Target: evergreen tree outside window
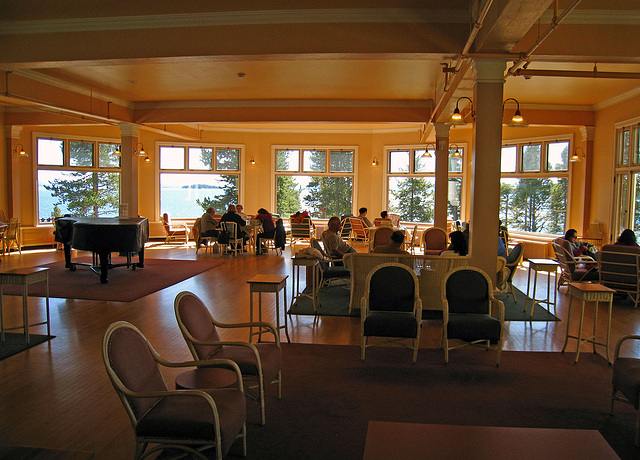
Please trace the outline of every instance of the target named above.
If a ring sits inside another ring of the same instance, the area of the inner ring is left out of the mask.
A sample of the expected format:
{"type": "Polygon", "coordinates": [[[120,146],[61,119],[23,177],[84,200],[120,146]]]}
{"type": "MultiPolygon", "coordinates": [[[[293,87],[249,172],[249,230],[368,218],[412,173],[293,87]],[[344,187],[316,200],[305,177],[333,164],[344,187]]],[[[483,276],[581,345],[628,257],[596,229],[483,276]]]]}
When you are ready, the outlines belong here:
{"type": "Polygon", "coordinates": [[[547,141],[503,146],[501,163],[502,173],[500,188],[500,220],[512,231],[552,234],[563,234],[566,230],[568,188],[569,182],[568,165],[570,142],[566,140],[547,141]],[[514,162],[517,157],[516,152],[520,153],[520,163],[514,162]]]}
{"type": "Polygon", "coordinates": [[[355,148],[338,148],[317,147],[311,148],[275,147],[276,169],[276,212],[285,218],[298,211],[308,211],[311,217],[322,218],[351,214],[353,206],[354,170],[355,148]]]}
{"type": "MultiPolygon", "coordinates": [[[[431,149],[427,152],[424,147],[403,147],[394,149],[390,148],[386,149],[388,164],[387,177],[388,191],[387,210],[399,214],[401,221],[433,223],[435,203],[435,150],[431,149]]],[[[455,149],[449,151],[448,170],[449,175],[447,213],[449,219],[459,220],[461,215],[464,148],[458,147],[463,159],[452,156],[455,149]]]]}
{"type": "Polygon", "coordinates": [[[109,217],[118,216],[120,188],[120,158],[111,155],[119,146],[118,141],[107,142],[98,140],[72,139],[67,138],[59,139],[47,138],[36,135],[36,145],[37,179],[36,183],[37,209],[37,221],[41,224],[51,223],[54,218],[67,214],[80,217],[109,217]]]}
{"type": "Polygon", "coordinates": [[[161,214],[166,212],[173,218],[198,218],[208,207],[213,206],[217,212],[224,213],[229,205],[238,203],[240,186],[240,168],[241,148],[234,146],[221,146],[159,145],[160,166],[159,183],[160,191],[160,208],[161,214]]]}

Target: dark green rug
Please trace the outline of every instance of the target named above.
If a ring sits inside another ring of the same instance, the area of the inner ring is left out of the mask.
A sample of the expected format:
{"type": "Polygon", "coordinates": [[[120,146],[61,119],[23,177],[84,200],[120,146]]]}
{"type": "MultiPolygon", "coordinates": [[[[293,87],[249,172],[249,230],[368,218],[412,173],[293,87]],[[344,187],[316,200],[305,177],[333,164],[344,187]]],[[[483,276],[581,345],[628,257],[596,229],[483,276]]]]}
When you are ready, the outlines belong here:
{"type": "Polygon", "coordinates": [[[28,347],[26,343],[25,335],[20,333],[5,333],[5,340],[4,344],[0,344],[0,360],[4,359],[8,357],[47,341],[55,337],[55,336],[32,334],[30,334],[30,343],[28,347]]]}
{"type": "MultiPolygon", "coordinates": [[[[350,291],[344,287],[336,286],[331,286],[320,291],[317,312],[314,313],[312,301],[310,297],[299,297],[289,311],[290,314],[303,315],[334,316],[351,316],[358,317],[360,313],[359,309],[354,309],[351,315],[349,313],[350,291]]],[[[525,294],[515,288],[517,302],[514,302],[511,295],[502,294],[499,299],[505,304],[505,321],[559,321],[559,319],[538,303],[535,305],[533,317],[530,317],[531,307],[529,302],[526,314],[523,310],[526,298],[525,294]]],[[[306,288],[304,293],[311,294],[311,288],[306,288]]]]}

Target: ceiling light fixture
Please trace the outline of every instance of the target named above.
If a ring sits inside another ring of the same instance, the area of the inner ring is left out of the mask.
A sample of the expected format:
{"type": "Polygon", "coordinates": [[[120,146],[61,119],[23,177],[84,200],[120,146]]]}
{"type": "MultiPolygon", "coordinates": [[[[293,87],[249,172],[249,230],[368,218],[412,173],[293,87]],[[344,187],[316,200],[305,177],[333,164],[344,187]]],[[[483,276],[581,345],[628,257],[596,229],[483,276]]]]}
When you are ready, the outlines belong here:
{"type": "Polygon", "coordinates": [[[133,153],[139,155],[137,156],[143,157],[147,156],[142,143],[137,143],[133,150],[133,153]],[[140,150],[137,149],[138,146],[140,146],[140,150]]]}
{"type": "Polygon", "coordinates": [[[527,127],[529,126],[525,119],[522,116],[519,107],[519,102],[514,98],[507,98],[503,103],[503,113],[505,108],[505,104],[510,100],[515,102],[517,106],[514,114],[510,121],[504,124],[505,126],[512,127],[527,127]]]}
{"type": "Polygon", "coordinates": [[[468,97],[464,96],[459,98],[456,102],[456,106],[453,113],[450,118],[449,123],[453,125],[466,125],[467,123],[463,117],[460,111],[459,104],[460,100],[465,99],[469,101],[470,105],[470,114],[472,119],[475,119],[475,113],[472,99],[468,97]]]}
{"type": "Polygon", "coordinates": [[[27,157],[29,156],[24,149],[23,145],[21,144],[17,144],[13,151],[14,154],[20,157],[27,157]]]}
{"type": "Polygon", "coordinates": [[[579,162],[586,157],[583,149],[580,147],[576,147],[572,156],[569,161],[572,162],[579,162]]]}
{"type": "Polygon", "coordinates": [[[420,156],[423,158],[431,158],[432,156],[433,155],[429,152],[430,146],[432,146],[432,150],[436,151],[436,147],[434,143],[427,143],[425,146],[425,150],[423,154],[420,156]]]}
{"type": "Polygon", "coordinates": [[[459,147],[456,145],[458,144],[451,144],[449,148],[450,152],[455,146],[455,151],[451,154],[451,158],[462,158],[462,152],[460,152],[459,147]]]}

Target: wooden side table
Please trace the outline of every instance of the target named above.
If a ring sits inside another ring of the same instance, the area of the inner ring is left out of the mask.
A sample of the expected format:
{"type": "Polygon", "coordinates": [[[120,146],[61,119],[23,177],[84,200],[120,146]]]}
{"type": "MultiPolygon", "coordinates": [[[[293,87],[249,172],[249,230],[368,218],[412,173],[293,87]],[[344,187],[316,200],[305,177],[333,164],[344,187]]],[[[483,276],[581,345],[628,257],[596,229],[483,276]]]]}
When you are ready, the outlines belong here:
{"type": "MultiPolygon", "coordinates": [[[[250,285],[250,322],[253,322],[253,293],[257,291],[259,300],[258,305],[258,314],[259,321],[262,321],[262,311],[261,296],[262,292],[272,292],[276,294],[275,305],[276,331],[284,328],[287,341],[291,343],[288,331],[288,325],[286,307],[287,303],[286,296],[286,280],[289,276],[287,275],[257,274],[246,282],[250,285]],[[279,296],[279,291],[284,290],[284,325],[280,327],[279,296]]],[[[251,342],[253,335],[258,335],[260,341],[263,331],[261,327],[258,332],[254,333],[252,327],[250,327],[250,333],[249,342],[251,342]]]]}
{"type": "Polygon", "coordinates": [[[292,297],[291,308],[299,297],[308,297],[312,299],[314,312],[317,312],[317,299],[318,295],[317,290],[317,274],[319,267],[318,259],[292,257],[292,268],[293,272],[292,277],[292,297]],[[300,267],[312,267],[312,294],[310,295],[304,293],[304,288],[300,288],[300,267]]]}
{"type": "Polygon", "coordinates": [[[565,342],[561,352],[564,352],[569,339],[573,338],[578,340],[576,355],[574,365],[578,362],[581,346],[586,343],[591,343],[593,346],[593,352],[596,353],[596,345],[600,345],[606,347],[606,358],[611,366],[611,361],[609,355],[609,346],[613,296],[615,290],[609,288],[598,284],[592,283],[570,282],[568,288],[571,296],[569,306],[567,322],[567,330],[565,342]],[[597,341],[596,334],[598,305],[601,301],[609,303],[607,328],[606,333],[606,342],[601,342],[597,341]],[[593,335],[586,337],[582,336],[584,318],[585,302],[590,301],[595,302],[594,310],[593,329],[593,335]],[[571,315],[571,305],[574,297],[582,301],[581,308],[578,335],[570,335],[569,331],[571,315]]]}
{"type": "Polygon", "coordinates": [[[526,312],[528,302],[531,300],[532,304],[530,317],[532,317],[536,302],[537,303],[546,304],[549,311],[552,304],[553,305],[554,311],[554,315],[557,315],[556,307],[557,295],[556,285],[557,283],[557,269],[559,266],[558,262],[552,259],[527,259],[529,263],[529,267],[527,283],[527,290],[524,311],[526,312]],[[537,277],[539,272],[547,273],[547,294],[546,298],[536,299],[537,277]],[[551,274],[555,274],[553,303],[551,301],[551,291],[550,286],[551,274]],[[529,296],[531,275],[532,271],[534,272],[534,277],[533,292],[531,297],[529,296]]]}
{"type": "Polygon", "coordinates": [[[19,329],[24,329],[24,333],[26,338],[26,344],[30,346],[29,327],[47,324],[47,335],[51,335],[50,332],[49,290],[49,284],[48,277],[50,268],[33,267],[35,268],[22,268],[5,271],[0,272],[0,332],[1,342],[4,343],[5,339],[5,331],[19,329]],[[23,326],[5,328],[4,325],[2,294],[2,285],[22,285],[23,326]],[[27,299],[28,295],[28,285],[39,282],[45,282],[46,308],[46,321],[29,324],[28,315],[27,299]]]}

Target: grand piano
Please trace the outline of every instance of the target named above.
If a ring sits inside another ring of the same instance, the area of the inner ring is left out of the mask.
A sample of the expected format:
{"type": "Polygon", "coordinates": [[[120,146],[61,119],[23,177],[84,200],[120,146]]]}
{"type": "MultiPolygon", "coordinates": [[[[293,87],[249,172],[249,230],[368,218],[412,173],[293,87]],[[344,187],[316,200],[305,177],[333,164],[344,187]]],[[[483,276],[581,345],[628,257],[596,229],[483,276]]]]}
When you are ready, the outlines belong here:
{"type": "Polygon", "coordinates": [[[108,270],[116,267],[125,266],[135,268],[144,268],[144,246],[149,236],[149,224],[147,218],[131,218],[127,217],[105,218],[77,217],[64,217],[55,219],[55,241],[64,244],[65,268],[75,271],[77,265],[89,266],[91,270],[98,274],[102,283],[108,283],[108,270]],[[91,251],[94,255],[93,263],[71,262],[71,248],[87,251],[91,251]],[[111,252],[125,253],[127,257],[127,263],[111,264],[111,252]],[[131,253],[138,253],[138,263],[131,262],[131,253]]]}

